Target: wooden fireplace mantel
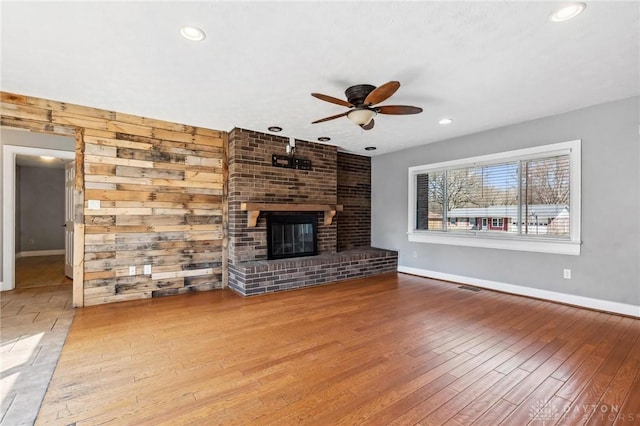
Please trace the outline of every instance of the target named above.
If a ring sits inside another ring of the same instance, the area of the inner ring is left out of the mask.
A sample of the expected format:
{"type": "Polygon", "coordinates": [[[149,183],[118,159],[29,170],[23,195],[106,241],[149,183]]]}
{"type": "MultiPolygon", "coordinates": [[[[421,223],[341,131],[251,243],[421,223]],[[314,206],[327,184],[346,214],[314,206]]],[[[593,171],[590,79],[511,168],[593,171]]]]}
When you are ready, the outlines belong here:
{"type": "Polygon", "coordinates": [[[320,211],[324,212],[324,225],[331,225],[333,218],[338,211],[343,211],[343,205],[333,204],[315,204],[293,203],[261,203],[243,202],[241,205],[241,211],[247,211],[248,227],[255,227],[261,211],[320,211]]]}

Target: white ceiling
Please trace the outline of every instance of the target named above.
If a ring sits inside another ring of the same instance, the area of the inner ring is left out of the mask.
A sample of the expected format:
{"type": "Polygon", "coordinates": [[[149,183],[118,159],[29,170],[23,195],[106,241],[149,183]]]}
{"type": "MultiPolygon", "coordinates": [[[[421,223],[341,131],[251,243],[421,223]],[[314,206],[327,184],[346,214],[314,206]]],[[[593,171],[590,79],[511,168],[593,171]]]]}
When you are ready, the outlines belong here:
{"type": "Polygon", "coordinates": [[[266,132],[270,125],[282,126],[284,136],[314,141],[321,136],[331,136],[331,143],[349,151],[365,154],[364,146],[377,146],[380,154],[640,94],[639,2],[588,2],[585,12],[568,23],[549,23],[548,16],[561,2],[96,2],[2,2],[2,90],[222,130],[240,127],[266,132]],[[343,112],[345,108],[310,97],[312,91],[345,99],[344,90],[350,85],[366,83],[377,86],[390,80],[399,80],[403,85],[385,104],[404,104],[423,107],[423,114],[406,116],[377,116],[375,129],[365,132],[345,118],[312,125],[313,120],[343,112]],[[203,28],[208,36],[198,44],[181,38],[178,30],[185,23],[203,28]],[[452,125],[442,126],[436,122],[445,115],[454,118],[452,125]]]}

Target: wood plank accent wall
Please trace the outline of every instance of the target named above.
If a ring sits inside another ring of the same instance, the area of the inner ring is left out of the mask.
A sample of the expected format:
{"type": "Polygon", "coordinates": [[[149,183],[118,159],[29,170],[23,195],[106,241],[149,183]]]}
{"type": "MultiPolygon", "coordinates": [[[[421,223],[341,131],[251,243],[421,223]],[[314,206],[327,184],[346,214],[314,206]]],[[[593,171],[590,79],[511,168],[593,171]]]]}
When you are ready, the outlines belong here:
{"type": "Polygon", "coordinates": [[[337,154],[337,195],[338,203],[343,205],[343,210],[340,214],[337,233],[338,239],[338,252],[362,247],[369,247],[371,243],[371,161],[370,157],[363,156],[341,152],[337,154]]]}
{"type": "Polygon", "coordinates": [[[225,132],[37,98],[1,92],[1,125],[41,132],[76,136],[77,164],[76,194],[84,204],[75,215],[78,222],[76,239],[85,246],[73,262],[83,269],[74,272],[74,279],[82,282],[82,296],[73,294],[76,305],[91,305],[218,288],[223,287],[226,264],[223,253],[227,215],[225,193],[227,136],[225,132]],[[100,209],[88,210],[88,200],[100,200],[100,209]],[[152,274],[143,274],[144,264],[152,264],[152,274]],[[136,275],[129,276],[129,266],[136,266],[136,275]]]}

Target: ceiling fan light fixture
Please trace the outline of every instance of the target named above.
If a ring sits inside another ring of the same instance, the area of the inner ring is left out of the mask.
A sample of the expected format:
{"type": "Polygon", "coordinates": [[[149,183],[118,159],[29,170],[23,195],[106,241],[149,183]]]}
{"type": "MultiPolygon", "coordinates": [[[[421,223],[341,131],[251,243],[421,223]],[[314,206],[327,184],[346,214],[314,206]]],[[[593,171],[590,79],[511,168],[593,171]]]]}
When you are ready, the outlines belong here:
{"type": "Polygon", "coordinates": [[[390,81],[378,87],[367,84],[362,84],[349,87],[345,92],[347,101],[318,93],[310,93],[313,97],[330,103],[348,107],[349,109],[341,113],[313,121],[311,124],[315,124],[333,120],[347,116],[347,118],[363,130],[368,131],[374,128],[375,122],[373,119],[377,114],[390,115],[404,115],[417,114],[423,112],[422,108],[418,107],[403,105],[390,105],[374,106],[385,101],[397,91],[400,86],[399,81],[390,81]]]}
{"type": "Polygon", "coordinates": [[[180,34],[186,39],[192,41],[200,41],[205,40],[206,36],[205,32],[201,29],[193,26],[184,26],[180,28],[180,34]]]}
{"type": "Polygon", "coordinates": [[[549,20],[552,22],[564,22],[574,18],[582,12],[583,12],[586,7],[586,4],[577,2],[575,3],[571,3],[559,9],[550,15],[549,20]]]}
{"type": "Polygon", "coordinates": [[[365,108],[356,108],[349,112],[347,116],[351,121],[357,125],[361,126],[366,125],[377,115],[376,111],[371,109],[365,108]]]}

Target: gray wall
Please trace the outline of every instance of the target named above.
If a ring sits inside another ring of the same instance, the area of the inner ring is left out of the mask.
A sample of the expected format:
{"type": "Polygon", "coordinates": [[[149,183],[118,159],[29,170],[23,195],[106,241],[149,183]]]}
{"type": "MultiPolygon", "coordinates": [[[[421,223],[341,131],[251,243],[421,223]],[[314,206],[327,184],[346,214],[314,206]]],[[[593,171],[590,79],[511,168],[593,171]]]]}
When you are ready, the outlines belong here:
{"type": "Polygon", "coordinates": [[[399,265],[535,288],[627,304],[640,305],[640,144],[639,130],[640,118],[639,97],[633,97],[580,110],[426,145],[372,158],[372,244],[378,247],[399,250],[399,265]],[[582,250],[580,256],[574,256],[418,243],[410,243],[407,238],[408,220],[408,167],[571,140],[582,139],[582,250]],[[562,278],[563,267],[572,269],[572,280],[562,278]]]}
{"type": "MultiPolygon", "coordinates": [[[[2,168],[3,160],[2,146],[7,145],[24,146],[38,148],[52,149],[66,151],[75,151],[75,139],[71,137],[44,134],[5,128],[0,128],[0,192],[3,184],[2,180],[3,172],[2,168]]],[[[3,277],[2,270],[3,261],[2,244],[0,244],[0,277],[3,277]]],[[[2,209],[0,205],[0,222],[3,220],[2,215],[2,209]]],[[[2,232],[2,227],[0,227],[0,241],[3,237],[2,232]]]]}
{"type": "Polygon", "coordinates": [[[65,169],[55,168],[27,167],[18,166],[16,188],[16,251],[31,251],[64,249],[64,230],[63,226],[65,219],[64,211],[65,185],[65,169]]]}

